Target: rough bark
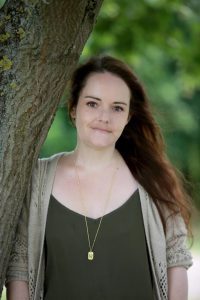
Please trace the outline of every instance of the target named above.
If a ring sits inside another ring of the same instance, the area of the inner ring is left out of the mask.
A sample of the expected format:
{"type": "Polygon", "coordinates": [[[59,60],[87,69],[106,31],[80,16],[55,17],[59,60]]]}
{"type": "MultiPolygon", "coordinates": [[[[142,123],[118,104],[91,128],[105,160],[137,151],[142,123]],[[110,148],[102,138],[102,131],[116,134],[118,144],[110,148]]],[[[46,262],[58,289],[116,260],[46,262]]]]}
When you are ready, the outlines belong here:
{"type": "Polygon", "coordinates": [[[91,31],[100,7],[102,0],[7,0],[0,10],[0,292],[3,285],[13,239],[33,165],[36,160],[49,128],[52,122],[61,96],[72,71],[76,64],[85,43],[91,31]]]}

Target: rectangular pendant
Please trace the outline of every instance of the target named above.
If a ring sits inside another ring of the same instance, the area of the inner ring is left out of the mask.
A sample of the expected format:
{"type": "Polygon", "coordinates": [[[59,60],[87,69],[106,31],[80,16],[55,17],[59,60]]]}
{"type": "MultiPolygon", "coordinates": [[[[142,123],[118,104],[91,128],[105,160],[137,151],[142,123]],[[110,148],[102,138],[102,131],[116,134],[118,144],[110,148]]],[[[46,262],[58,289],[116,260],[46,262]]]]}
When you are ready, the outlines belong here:
{"type": "Polygon", "coordinates": [[[94,252],[90,251],[88,253],[88,260],[93,260],[94,258],[94,252]]]}

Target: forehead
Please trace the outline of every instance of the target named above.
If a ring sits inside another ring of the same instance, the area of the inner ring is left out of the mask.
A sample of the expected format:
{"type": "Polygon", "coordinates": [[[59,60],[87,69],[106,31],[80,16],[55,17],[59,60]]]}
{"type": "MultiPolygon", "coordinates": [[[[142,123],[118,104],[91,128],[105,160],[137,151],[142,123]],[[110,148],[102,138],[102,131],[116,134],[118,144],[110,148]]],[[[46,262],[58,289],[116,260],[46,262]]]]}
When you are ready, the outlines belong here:
{"type": "Polygon", "coordinates": [[[115,101],[118,100],[130,101],[130,90],[128,86],[124,80],[117,76],[113,74],[108,72],[103,72],[105,73],[93,73],[88,77],[85,85],[82,91],[80,96],[85,96],[90,95],[95,96],[101,98],[108,98],[115,101]]]}

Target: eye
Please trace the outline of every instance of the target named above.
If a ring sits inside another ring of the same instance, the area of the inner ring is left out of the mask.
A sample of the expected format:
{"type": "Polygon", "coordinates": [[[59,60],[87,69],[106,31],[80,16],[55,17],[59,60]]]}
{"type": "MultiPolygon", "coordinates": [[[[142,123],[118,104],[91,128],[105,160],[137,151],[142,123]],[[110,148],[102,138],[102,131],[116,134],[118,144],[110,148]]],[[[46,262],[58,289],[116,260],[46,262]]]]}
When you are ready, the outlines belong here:
{"type": "Polygon", "coordinates": [[[114,111],[119,112],[120,112],[124,111],[124,108],[120,106],[114,106],[113,109],[114,111]]]}
{"type": "Polygon", "coordinates": [[[86,103],[86,105],[93,108],[97,107],[98,103],[94,101],[90,101],[86,103]]]}

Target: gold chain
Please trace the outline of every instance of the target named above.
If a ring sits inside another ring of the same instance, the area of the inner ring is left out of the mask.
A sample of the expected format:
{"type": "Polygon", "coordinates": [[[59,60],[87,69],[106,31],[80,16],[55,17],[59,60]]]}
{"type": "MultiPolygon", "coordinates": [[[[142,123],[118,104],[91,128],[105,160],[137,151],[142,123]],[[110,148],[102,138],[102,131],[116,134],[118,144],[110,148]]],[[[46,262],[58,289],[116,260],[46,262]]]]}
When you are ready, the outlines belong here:
{"type": "MultiPolygon", "coordinates": [[[[110,186],[108,193],[107,201],[106,201],[104,209],[104,213],[100,219],[100,221],[95,235],[94,240],[91,247],[91,243],[89,231],[87,219],[86,215],[88,214],[86,212],[85,214],[85,221],[87,234],[89,247],[88,258],[90,261],[94,259],[94,254],[93,250],[96,240],[104,215],[110,198],[115,176],[118,169],[118,166],[113,173],[110,186]]],[[[77,161],[75,160],[74,164],[77,183],[79,190],[81,201],[81,203],[85,212],[87,211],[85,208],[83,198],[84,200],[82,192],[80,179],[78,174],[77,165],[77,161]]]]}

